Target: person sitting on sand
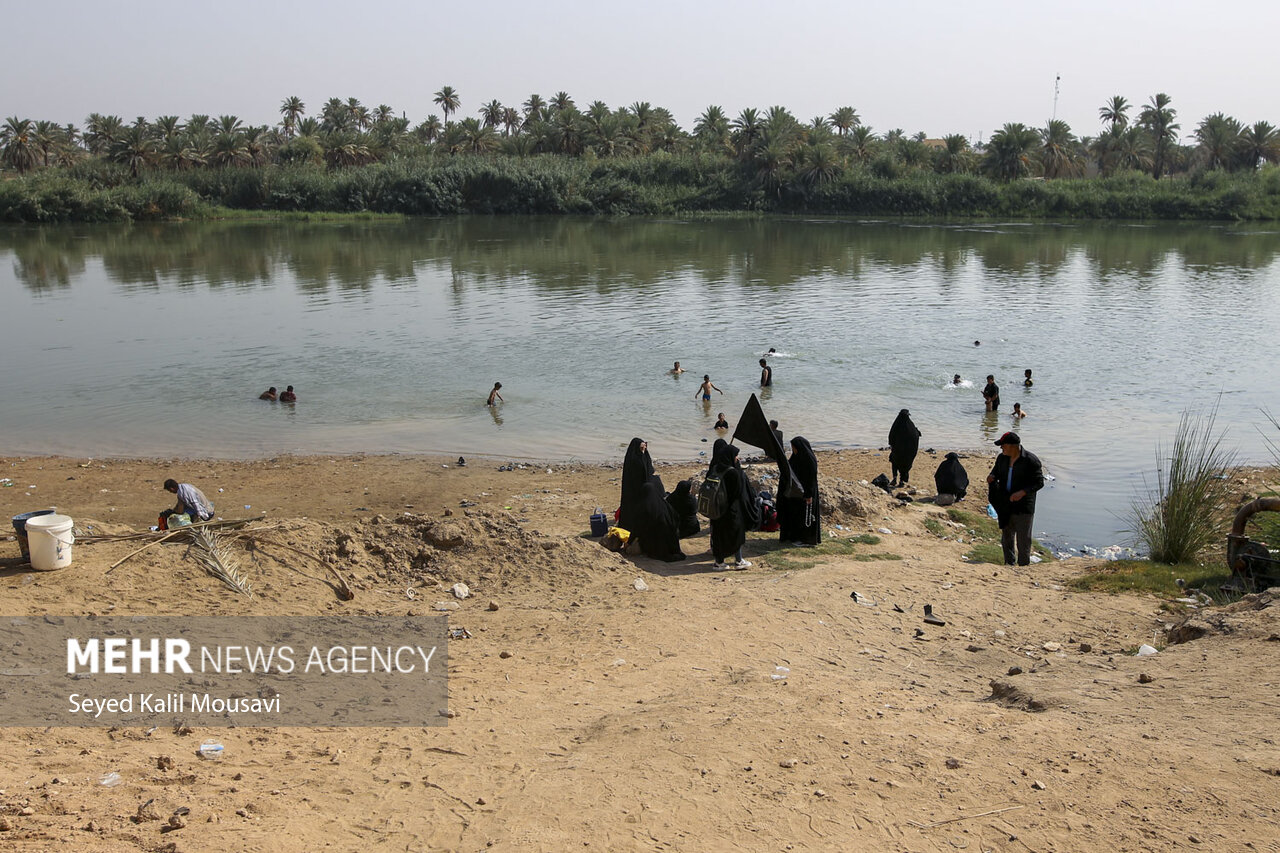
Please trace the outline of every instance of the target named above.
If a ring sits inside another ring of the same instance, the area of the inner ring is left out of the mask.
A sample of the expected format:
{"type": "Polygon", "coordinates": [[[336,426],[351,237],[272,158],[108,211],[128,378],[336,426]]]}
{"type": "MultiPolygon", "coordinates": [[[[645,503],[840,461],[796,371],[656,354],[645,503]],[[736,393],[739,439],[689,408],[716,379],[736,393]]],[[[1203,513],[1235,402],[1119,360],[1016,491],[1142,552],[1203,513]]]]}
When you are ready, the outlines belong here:
{"type": "Polygon", "coordinates": [[[700,533],[700,523],[697,516],[697,500],[692,493],[693,480],[687,479],[679,482],[673,492],[666,497],[667,502],[675,512],[678,519],[678,534],[681,539],[700,533]]]}
{"type": "Polygon", "coordinates": [[[949,452],[937,468],[934,476],[937,495],[934,502],[939,506],[948,506],[965,497],[969,483],[967,473],[956,452],[949,452]]]}
{"type": "Polygon", "coordinates": [[[718,413],[718,419],[712,429],[719,430],[725,430],[729,429],[729,424],[723,412],[718,413]]]}
{"type": "Polygon", "coordinates": [[[185,483],[179,484],[175,479],[167,479],[162,486],[165,490],[177,495],[178,503],[171,509],[161,513],[162,518],[167,519],[173,515],[186,513],[192,522],[206,521],[212,518],[214,514],[214,507],[201,490],[190,484],[185,483]]]}
{"type": "Polygon", "coordinates": [[[491,406],[495,405],[495,398],[497,402],[505,402],[499,392],[502,386],[501,382],[495,382],[493,389],[490,392],[486,404],[487,406],[491,406]]]}
{"type": "Polygon", "coordinates": [[[711,389],[723,395],[723,391],[714,385],[710,380],[709,375],[705,375],[699,389],[695,394],[695,401],[700,394],[703,402],[709,402],[711,389]]]}
{"type": "Polygon", "coordinates": [[[1025,418],[1028,414],[1022,410],[1020,403],[1014,402],[1012,415],[1017,419],[1025,418]]]}
{"type": "Polygon", "coordinates": [[[677,376],[684,373],[685,369],[681,367],[680,361],[675,361],[672,369],[668,372],[670,375],[677,376]]]}
{"type": "Polygon", "coordinates": [[[280,402],[293,403],[297,401],[297,396],[292,385],[289,385],[284,392],[280,394],[279,399],[280,402]]]}
{"type": "Polygon", "coordinates": [[[277,401],[277,388],[273,386],[263,393],[259,396],[259,400],[277,401]]]}

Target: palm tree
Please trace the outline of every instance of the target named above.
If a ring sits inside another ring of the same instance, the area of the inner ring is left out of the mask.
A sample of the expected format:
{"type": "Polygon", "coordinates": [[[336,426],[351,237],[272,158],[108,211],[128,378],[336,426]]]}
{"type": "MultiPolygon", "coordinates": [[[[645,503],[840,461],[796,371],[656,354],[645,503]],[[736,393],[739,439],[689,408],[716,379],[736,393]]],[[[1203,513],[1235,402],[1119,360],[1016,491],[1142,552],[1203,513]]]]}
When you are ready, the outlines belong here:
{"type": "Polygon", "coordinates": [[[349,97],[345,103],[344,107],[349,117],[349,123],[353,125],[360,130],[366,129],[368,125],[368,111],[360,102],[356,97],[349,97]]]}
{"type": "Polygon", "coordinates": [[[757,111],[753,108],[745,108],[731,124],[733,143],[739,157],[745,159],[755,145],[760,133],[760,118],[757,111]]]}
{"type": "Polygon", "coordinates": [[[1100,118],[1103,122],[1108,123],[1113,131],[1118,128],[1122,129],[1127,126],[1128,122],[1127,112],[1131,106],[1125,97],[1115,94],[1099,111],[1100,118]]]}
{"type": "Polygon", "coordinates": [[[321,123],[324,130],[330,132],[342,131],[349,127],[351,122],[351,115],[346,106],[341,100],[335,97],[327,100],[321,111],[321,123]]]}
{"type": "Polygon", "coordinates": [[[498,100],[494,99],[480,107],[479,113],[482,118],[484,126],[492,128],[502,123],[504,108],[498,100]]]}
{"type": "Polygon", "coordinates": [[[427,117],[422,123],[415,128],[414,133],[423,141],[429,143],[437,141],[441,136],[443,129],[440,119],[433,115],[427,117]]]}
{"type": "Polygon", "coordinates": [[[852,129],[847,137],[841,140],[842,144],[847,150],[849,155],[860,163],[868,163],[875,155],[877,143],[873,130],[870,126],[859,124],[852,129]]]}
{"type": "Polygon", "coordinates": [[[835,127],[839,135],[843,137],[853,128],[860,124],[860,119],[856,111],[850,106],[839,107],[829,117],[832,126],[835,127]]]}
{"type": "Polygon", "coordinates": [[[803,146],[800,153],[800,165],[799,178],[805,184],[812,187],[828,183],[835,180],[841,172],[840,162],[830,143],[823,143],[803,146]]]}
{"type": "Polygon", "coordinates": [[[372,116],[374,125],[381,125],[391,121],[394,117],[394,110],[389,105],[381,104],[373,110],[372,116]]]}
{"type": "Polygon", "coordinates": [[[1033,172],[1036,163],[1034,154],[1035,148],[1040,140],[1040,135],[1036,130],[1028,128],[1020,123],[1008,123],[993,134],[986,147],[986,152],[983,158],[983,170],[988,174],[998,179],[1007,181],[1028,176],[1033,172]]]}
{"type": "Polygon", "coordinates": [[[538,94],[534,93],[522,105],[524,112],[524,121],[523,123],[526,127],[535,122],[543,120],[547,104],[538,94]]]}
{"type": "Polygon", "coordinates": [[[1251,170],[1256,169],[1260,162],[1275,163],[1280,162],[1280,131],[1266,121],[1259,121],[1242,133],[1242,158],[1246,167],[1251,170]]]}
{"type": "Polygon", "coordinates": [[[223,115],[218,118],[216,126],[219,133],[231,135],[239,133],[243,128],[243,123],[237,116],[231,115],[223,115]]]}
{"type": "Polygon", "coordinates": [[[601,117],[598,112],[591,116],[590,130],[588,136],[588,145],[598,156],[605,157],[619,156],[631,150],[631,138],[628,131],[631,120],[630,116],[626,114],[608,112],[606,107],[606,113],[601,117]]]}
{"type": "Polygon", "coordinates": [[[560,91],[550,100],[550,108],[556,111],[560,111],[574,107],[574,102],[570,95],[564,91],[560,91]]]}
{"type": "Polygon", "coordinates": [[[501,122],[504,127],[504,135],[510,136],[518,132],[522,122],[522,118],[518,109],[514,107],[504,107],[501,118],[501,122]]]}
{"type": "MultiPolygon", "coordinates": [[[[1243,127],[1239,121],[1222,113],[1215,113],[1202,120],[1194,134],[1198,143],[1197,158],[1207,169],[1231,170],[1240,165],[1241,161],[1243,127]]],[[[1256,163],[1256,159],[1251,163],[1250,168],[1256,163]]]]}
{"type": "Polygon", "coordinates": [[[192,114],[186,123],[186,131],[189,136],[197,137],[202,137],[209,133],[211,128],[210,116],[201,114],[192,114]]]}
{"type": "Polygon", "coordinates": [[[459,129],[462,133],[466,150],[474,154],[484,154],[495,150],[500,143],[496,132],[492,126],[482,124],[475,118],[466,118],[460,122],[459,129]]]}
{"type": "Polygon", "coordinates": [[[1152,170],[1153,177],[1158,178],[1165,172],[1170,148],[1177,140],[1176,132],[1180,126],[1174,121],[1177,111],[1170,107],[1171,99],[1167,94],[1159,93],[1152,97],[1148,105],[1143,108],[1139,118],[1139,124],[1147,130],[1151,137],[1154,151],[1152,170]]]}
{"type": "Polygon", "coordinates": [[[305,117],[297,123],[297,132],[298,136],[315,137],[321,132],[321,124],[315,117],[305,117]]]}
{"type": "Polygon", "coordinates": [[[1041,143],[1040,157],[1045,177],[1051,179],[1065,177],[1075,177],[1083,173],[1083,165],[1078,148],[1078,143],[1066,121],[1056,119],[1049,122],[1046,128],[1040,131],[1041,143]]]}
{"type": "Polygon", "coordinates": [[[30,119],[19,119],[15,116],[7,119],[0,131],[0,161],[22,174],[36,167],[39,161],[39,153],[34,135],[34,125],[30,119]]]}
{"type": "Polygon", "coordinates": [[[712,104],[706,108],[696,121],[693,129],[694,135],[707,149],[721,151],[725,149],[728,143],[730,126],[726,115],[721,107],[712,104]]]}
{"type": "Polygon", "coordinates": [[[220,131],[214,141],[209,161],[214,165],[224,167],[249,165],[252,160],[252,156],[241,133],[220,131]]]}
{"type": "Polygon", "coordinates": [[[456,91],[450,86],[446,85],[436,92],[432,101],[439,106],[444,116],[445,123],[448,124],[450,115],[458,110],[460,106],[460,98],[456,91]]]}
{"type": "Polygon", "coordinates": [[[965,172],[969,171],[969,164],[972,154],[967,138],[960,134],[952,134],[943,138],[944,147],[938,150],[935,160],[935,169],[939,172],[948,174],[965,172]]]}
{"type": "Polygon", "coordinates": [[[84,136],[86,146],[91,154],[99,155],[105,153],[110,145],[121,134],[123,127],[123,120],[118,116],[104,116],[97,113],[91,113],[86,120],[86,130],[84,136]]]}
{"type": "Polygon", "coordinates": [[[174,115],[165,115],[157,117],[154,125],[154,129],[158,137],[163,141],[167,141],[178,135],[182,130],[182,125],[179,118],[174,115]]]}
{"type": "Polygon", "coordinates": [[[1151,143],[1147,134],[1137,127],[1128,127],[1119,133],[1113,142],[1110,152],[1110,161],[1112,170],[1129,170],[1146,171],[1152,167],[1153,160],[1151,143]]]}
{"type": "Polygon", "coordinates": [[[33,130],[34,143],[41,156],[41,162],[44,167],[49,167],[50,155],[59,143],[62,137],[62,130],[60,126],[51,121],[41,120],[35,122],[33,130]]]}
{"type": "Polygon", "coordinates": [[[147,127],[136,124],[124,130],[119,138],[112,143],[109,156],[115,162],[128,166],[132,176],[136,178],[141,170],[150,165],[155,155],[154,142],[147,127]]]}
{"type": "Polygon", "coordinates": [[[288,136],[292,137],[298,122],[305,113],[305,104],[298,96],[290,96],[283,101],[280,108],[284,130],[288,136]]]}

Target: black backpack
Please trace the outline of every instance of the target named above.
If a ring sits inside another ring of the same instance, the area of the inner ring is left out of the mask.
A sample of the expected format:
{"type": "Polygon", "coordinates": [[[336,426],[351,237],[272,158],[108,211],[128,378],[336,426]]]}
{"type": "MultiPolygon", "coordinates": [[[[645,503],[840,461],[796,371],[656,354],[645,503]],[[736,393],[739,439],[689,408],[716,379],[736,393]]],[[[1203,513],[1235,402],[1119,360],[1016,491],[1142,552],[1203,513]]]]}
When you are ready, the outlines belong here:
{"type": "Polygon", "coordinates": [[[725,472],[719,470],[708,473],[699,490],[698,499],[698,513],[711,520],[717,520],[727,513],[729,505],[729,500],[723,479],[725,472]]]}

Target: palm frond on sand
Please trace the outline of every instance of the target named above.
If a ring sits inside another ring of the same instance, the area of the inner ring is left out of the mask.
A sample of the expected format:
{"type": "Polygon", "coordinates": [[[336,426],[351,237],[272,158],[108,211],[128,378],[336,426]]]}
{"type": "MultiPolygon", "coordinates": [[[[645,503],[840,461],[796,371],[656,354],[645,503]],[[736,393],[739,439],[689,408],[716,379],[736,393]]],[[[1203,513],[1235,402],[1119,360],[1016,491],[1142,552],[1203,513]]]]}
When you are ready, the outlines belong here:
{"type": "Polygon", "coordinates": [[[249,580],[241,569],[238,561],[224,537],[207,528],[198,528],[190,531],[190,541],[193,554],[211,576],[218,579],[235,591],[252,598],[253,594],[249,580]]]}

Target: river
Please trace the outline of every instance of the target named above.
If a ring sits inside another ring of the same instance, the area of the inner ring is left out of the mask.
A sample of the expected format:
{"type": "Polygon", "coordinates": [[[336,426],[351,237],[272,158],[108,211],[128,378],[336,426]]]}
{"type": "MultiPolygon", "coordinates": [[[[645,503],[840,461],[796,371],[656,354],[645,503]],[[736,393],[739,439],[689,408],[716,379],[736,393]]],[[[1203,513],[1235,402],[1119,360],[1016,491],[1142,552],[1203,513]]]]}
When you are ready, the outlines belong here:
{"type": "MultiPolygon", "coordinates": [[[[1040,500],[1035,532],[1064,545],[1124,542],[1122,517],[1155,474],[1158,447],[1170,444],[1183,411],[1217,409],[1217,425],[1245,462],[1271,462],[1266,440],[1280,437],[1264,412],[1274,408],[1278,367],[1272,350],[1280,320],[1280,230],[1268,226],[889,222],[830,218],[737,218],[690,220],[473,217],[435,220],[297,223],[242,222],[0,229],[0,298],[5,306],[0,348],[0,453],[89,456],[249,457],[291,453],[401,452],[531,459],[619,460],[632,435],[645,436],[656,459],[696,459],[719,411],[735,422],[759,378],[758,359],[772,347],[775,382],[761,400],[787,437],[802,433],[818,448],[881,447],[898,409],[909,408],[927,447],[994,453],[993,438],[1015,427],[1054,478],[1040,500]],[[985,414],[979,392],[988,373],[1002,386],[1002,411],[985,414]],[[293,384],[300,398],[293,406],[258,401],[261,390],[293,384]],[[704,373],[722,390],[707,407],[693,397],[704,373]],[[506,402],[491,410],[483,401],[496,380],[506,402]],[[1008,410],[1016,401],[1030,414],[1016,425],[1008,410]],[[1034,388],[1021,385],[1026,368],[1034,370],[1034,388]],[[688,373],[667,374],[677,359],[688,373]]],[[[931,485],[932,463],[922,456],[912,479],[931,485]]]]}

